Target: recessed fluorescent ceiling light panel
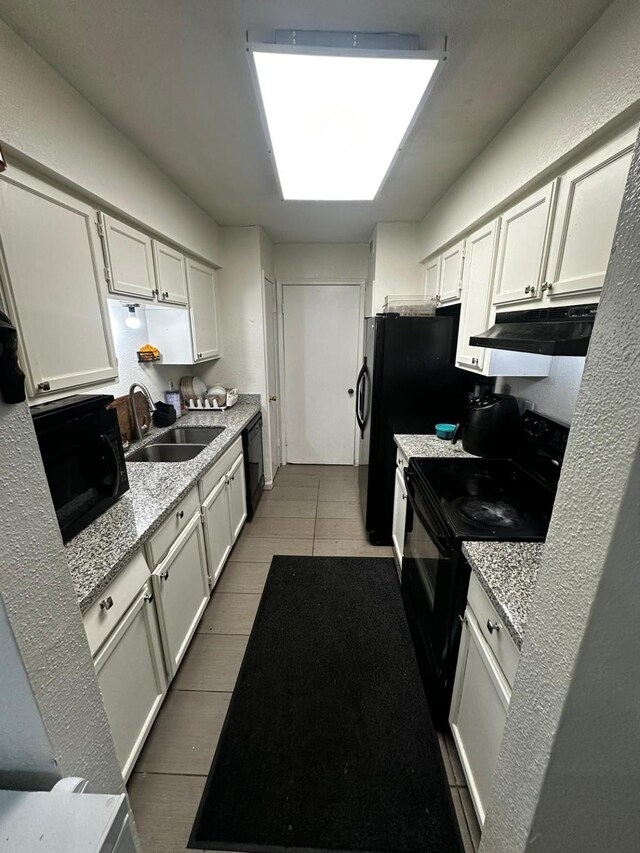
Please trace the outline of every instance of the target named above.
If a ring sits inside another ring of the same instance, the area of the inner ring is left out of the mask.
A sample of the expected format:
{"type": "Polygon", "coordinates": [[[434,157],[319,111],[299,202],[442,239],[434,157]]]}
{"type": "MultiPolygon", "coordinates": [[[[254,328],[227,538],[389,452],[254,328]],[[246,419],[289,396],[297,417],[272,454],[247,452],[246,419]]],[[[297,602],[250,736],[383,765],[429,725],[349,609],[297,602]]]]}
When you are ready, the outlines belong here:
{"type": "Polygon", "coordinates": [[[248,48],[253,59],[263,114],[283,198],[294,200],[372,200],[376,195],[427,94],[441,57],[421,51],[385,51],[305,48],[252,44],[248,48]]]}

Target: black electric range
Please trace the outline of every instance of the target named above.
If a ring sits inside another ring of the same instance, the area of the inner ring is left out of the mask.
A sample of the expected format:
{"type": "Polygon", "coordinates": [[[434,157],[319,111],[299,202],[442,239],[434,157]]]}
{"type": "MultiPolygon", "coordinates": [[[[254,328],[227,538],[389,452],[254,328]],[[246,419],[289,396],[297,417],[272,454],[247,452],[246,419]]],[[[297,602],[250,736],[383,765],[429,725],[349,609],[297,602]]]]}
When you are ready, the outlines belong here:
{"type": "Polygon", "coordinates": [[[461,630],[459,620],[465,609],[470,570],[461,550],[464,540],[503,541],[545,541],[568,434],[568,428],[537,413],[526,411],[520,420],[521,429],[513,459],[503,459],[460,456],[448,458],[412,458],[405,472],[408,502],[408,509],[401,577],[403,599],[434,722],[440,728],[445,727],[450,702],[461,630]]]}

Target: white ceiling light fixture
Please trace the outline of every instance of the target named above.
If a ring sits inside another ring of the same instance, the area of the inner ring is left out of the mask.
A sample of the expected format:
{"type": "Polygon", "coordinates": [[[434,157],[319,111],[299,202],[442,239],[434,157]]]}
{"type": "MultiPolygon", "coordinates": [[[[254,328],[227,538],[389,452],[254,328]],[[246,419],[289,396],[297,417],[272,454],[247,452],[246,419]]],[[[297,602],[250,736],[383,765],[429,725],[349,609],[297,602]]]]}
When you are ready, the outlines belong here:
{"type": "MultiPolygon", "coordinates": [[[[311,45],[248,43],[247,49],[263,121],[283,200],[374,200],[425,102],[446,56],[440,52],[400,49],[318,46],[316,33],[311,45]]],[[[384,40],[384,36],[369,36],[365,43],[384,40]]],[[[418,38],[389,36],[391,41],[406,38],[418,38]]]]}

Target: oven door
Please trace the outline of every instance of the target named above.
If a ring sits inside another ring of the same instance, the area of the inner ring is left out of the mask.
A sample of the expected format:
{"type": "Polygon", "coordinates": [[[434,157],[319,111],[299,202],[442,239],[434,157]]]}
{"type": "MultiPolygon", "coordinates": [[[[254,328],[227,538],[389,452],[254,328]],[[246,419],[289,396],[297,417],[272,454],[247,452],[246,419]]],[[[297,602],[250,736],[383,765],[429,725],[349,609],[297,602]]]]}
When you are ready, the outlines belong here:
{"type": "Polygon", "coordinates": [[[460,631],[458,612],[463,609],[468,583],[468,568],[461,556],[459,546],[449,532],[437,506],[435,497],[425,493],[418,487],[410,468],[404,471],[412,520],[406,534],[402,572],[402,587],[403,599],[431,711],[436,725],[446,719],[455,669],[455,657],[459,643],[460,631]]]}

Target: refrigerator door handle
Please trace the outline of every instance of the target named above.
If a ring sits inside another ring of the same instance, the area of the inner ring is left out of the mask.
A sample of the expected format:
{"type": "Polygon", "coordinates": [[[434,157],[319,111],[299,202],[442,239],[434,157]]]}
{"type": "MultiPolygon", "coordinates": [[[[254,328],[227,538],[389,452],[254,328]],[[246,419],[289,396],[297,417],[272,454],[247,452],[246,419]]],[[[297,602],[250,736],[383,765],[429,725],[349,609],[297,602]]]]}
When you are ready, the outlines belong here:
{"type": "Polygon", "coordinates": [[[364,359],[363,365],[358,375],[356,385],[356,419],[362,435],[364,434],[364,422],[362,406],[363,402],[363,383],[366,372],[366,356],[364,359]]]}

